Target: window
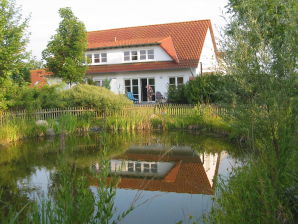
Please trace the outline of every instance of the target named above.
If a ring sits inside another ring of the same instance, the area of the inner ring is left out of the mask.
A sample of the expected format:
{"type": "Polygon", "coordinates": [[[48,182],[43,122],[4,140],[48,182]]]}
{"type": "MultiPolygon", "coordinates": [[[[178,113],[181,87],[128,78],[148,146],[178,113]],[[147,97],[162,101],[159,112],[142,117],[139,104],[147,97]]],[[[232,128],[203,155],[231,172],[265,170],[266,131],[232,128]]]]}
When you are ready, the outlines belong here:
{"type": "Polygon", "coordinates": [[[124,81],[125,83],[125,93],[127,94],[128,92],[132,92],[132,93],[134,97],[134,98],[139,99],[139,83],[138,79],[128,79],[124,81]]]}
{"type": "Polygon", "coordinates": [[[138,51],[131,51],[131,60],[133,61],[138,60],[138,51]]]}
{"type": "Polygon", "coordinates": [[[124,60],[125,62],[130,61],[138,61],[138,60],[142,61],[149,60],[153,60],[154,58],[154,50],[152,49],[148,49],[150,50],[143,50],[135,51],[137,50],[131,51],[124,51],[124,60]]]}
{"type": "Polygon", "coordinates": [[[154,50],[152,49],[153,50],[149,50],[147,51],[148,57],[149,60],[153,60],[154,58],[154,50]]]}
{"type": "Polygon", "coordinates": [[[97,80],[99,81],[95,81],[95,85],[98,86],[103,86],[103,80],[97,80]]]}
{"type": "Polygon", "coordinates": [[[158,164],[151,164],[151,172],[153,173],[157,173],[157,168],[158,170],[157,165],[158,164]]]}
{"type": "Polygon", "coordinates": [[[93,59],[94,63],[100,63],[100,54],[94,54],[94,61],[93,59]]]}
{"type": "Polygon", "coordinates": [[[107,62],[107,53],[97,53],[93,54],[86,54],[86,63],[91,64],[96,64],[103,63],[107,62]]]}
{"type": "Polygon", "coordinates": [[[169,80],[169,86],[172,87],[178,87],[183,85],[184,81],[183,77],[170,77],[169,80]]]}
{"type": "Polygon", "coordinates": [[[87,54],[86,57],[86,64],[92,64],[92,54],[87,54]]]}
{"type": "Polygon", "coordinates": [[[175,78],[173,77],[171,78],[169,78],[169,86],[171,87],[175,87],[176,86],[175,82],[175,78]]]}
{"type": "Polygon", "coordinates": [[[129,172],[133,172],[134,170],[134,163],[130,162],[128,164],[128,170],[129,172]]]}
{"type": "Polygon", "coordinates": [[[149,173],[150,169],[150,164],[146,163],[143,164],[144,170],[145,173],[149,173]]]}
{"type": "Polygon", "coordinates": [[[124,61],[130,61],[130,51],[125,51],[124,54],[124,61]]]}
{"type": "Polygon", "coordinates": [[[177,77],[177,86],[179,86],[183,85],[183,77],[177,77]]]}
{"type": "Polygon", "coordinates": [[[141,172],[142,171],[141,166],[142,164],[138,162],[136,163],[135,164],[135,168],[136,172],[141,172]]]}
{"type": "Polygon", "coordinates": [[[146,50],[140,50],[140,60],[146,60],[146,50]]]}
{"type": "Polygon", "coordinates": [[[101,53],[101,61],[102,63],[107,62],[107,53],[101,53]]]}

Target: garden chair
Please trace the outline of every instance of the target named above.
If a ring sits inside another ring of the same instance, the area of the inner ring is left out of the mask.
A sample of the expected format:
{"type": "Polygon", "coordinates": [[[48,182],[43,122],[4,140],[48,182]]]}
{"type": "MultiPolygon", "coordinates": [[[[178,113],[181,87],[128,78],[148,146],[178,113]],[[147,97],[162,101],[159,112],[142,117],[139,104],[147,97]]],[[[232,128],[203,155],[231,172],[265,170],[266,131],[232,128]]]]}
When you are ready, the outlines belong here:
{"type": "Polygon", "coordinates": [[[132,100],[134,103],[138,103],[138,99],[137,99],[133,96],[132,92],[127,92],[127,95],[128,99],[132,100]]]}
{"type": "Polygon", "coordinates": [[[162,94],[158,91],[156,93],[156,103],[164,103],[165,101],[165,99],[162,94]]]}

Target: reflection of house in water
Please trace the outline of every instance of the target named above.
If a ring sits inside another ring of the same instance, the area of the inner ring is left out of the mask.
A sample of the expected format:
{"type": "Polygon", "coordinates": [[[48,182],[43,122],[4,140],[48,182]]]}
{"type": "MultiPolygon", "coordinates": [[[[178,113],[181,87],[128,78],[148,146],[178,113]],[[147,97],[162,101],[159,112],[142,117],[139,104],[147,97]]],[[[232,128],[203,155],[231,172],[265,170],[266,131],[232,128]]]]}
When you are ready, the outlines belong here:
{"type": "MultiPolygon", "coordinates": [[[[131,146],[125,153],[110,160],[110,172],[119,175],[121,178],[118,188],[133,189],[137,189],[151,191],[173,192],[180,193],[203,194],[213,194],[213,179],[215,175],[217,175],[221,154],[220,153],[214,154],[197,154],[189,146],[175,146],[170,149],[168,146],[167,149],[164,145],[156,144],[157,145],[141,146],[131,146]]],[[[92,168],[97,169],[97,164],[92,168]]]]}

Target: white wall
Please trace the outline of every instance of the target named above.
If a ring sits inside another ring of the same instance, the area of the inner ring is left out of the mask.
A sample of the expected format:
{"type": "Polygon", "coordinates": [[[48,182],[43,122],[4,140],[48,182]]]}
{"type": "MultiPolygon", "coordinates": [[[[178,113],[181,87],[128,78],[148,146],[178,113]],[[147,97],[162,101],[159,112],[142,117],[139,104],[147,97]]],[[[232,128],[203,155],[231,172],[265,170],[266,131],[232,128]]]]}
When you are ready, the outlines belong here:
{"type": "MultiPolygon", "coordinates": [[[[190,69],[181,69],[179,70],[151,71],[147,71],[119,73],[104,75],[98,74],[100,75],[87,75],[95,81],[103,80],[107,79],[112,80],[111,83],[111,89],[114,93],[121,94],[125,94],[125,89],[124,80],[127,79],[155,78],[155,91],[160,91],[163,96],[167,97],[168,86],[170,77],[183,77],[183,79],[184,83],[188,82],[190,77],[192,76],[192,73],[190,69]]],[[[140,84],[140,79],[139,82],[140,84]]],[[[140,88],[139,91],[140,93],[140,88]]]]}
{"type": "Polygon", "coordinates": [[[202,163],[203,161],[203,166],[210,184],[212,188],[213,186],[213,182],[214,178],[217,174],[216,173],[216,168],[217,162],[220,157],[221,151],[220,153],[214,154],[204,154],[200,156],[201,158],[202,163]],[[204,158],[201,157],[204,156],[204,158]]]}
{"type": "MultiPolygon", "coordinates": [[[[128,51],[137,50],[137,51],[142,50],[148,50],[153,49],[154,51],[154,60],[146,60],[149,61],[172,61],[173,59],[159,46],[145,46],[147,47],[143,47],[123,48],[106,49],[91,51],[87,51],[86,54],[107,53],[107,62],[105,63],[99,63],[102,64],[117,64],[128,63],[132,63],[131,61],[124,61],[124,51],[128,51]]],[[[137,62],[144,62],[142,61],[133,61],[133,63],[137,62]]]]}
{"type": "Polygon", "coordinates": [[[199,75],[200,75],[201,71],[201,68],[200,63],[202,63],[203,73],[206,72],[212,72],[216,71],[218,67],[218,63],[216,57],[212,40],[210,30],[208,29],[203,47],[198,67],[196,70],[196,74],[199,75]]]}

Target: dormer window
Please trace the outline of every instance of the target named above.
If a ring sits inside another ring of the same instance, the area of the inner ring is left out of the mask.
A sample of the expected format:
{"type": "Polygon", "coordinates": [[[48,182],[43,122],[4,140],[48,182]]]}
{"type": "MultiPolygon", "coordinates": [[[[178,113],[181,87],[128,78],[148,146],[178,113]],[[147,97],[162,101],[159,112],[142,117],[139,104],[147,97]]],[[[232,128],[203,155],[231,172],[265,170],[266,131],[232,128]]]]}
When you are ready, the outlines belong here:
{"type": "Polygon", "coordinates": [[[131,51],[131,60],[134,61],[138,60],[138,51],[131,51]]]}
{"type": "Polygon", "coordinates": [[[146,50],[140,50],[140,60],[146,60],[147,59],[146,54],[146,50]]]}
{"type": "Polygon", "coordinates": [[[101,61],[102,63],[107,62],[107,53],[101,53],[101,61]]]}
{"type": "Polygon", "coordinates": [[[147,55],[149,60],[153,60],[154,58],[154,50],[153,49],[151,50],[147,50],[147,55]]]}
{"type": "Polygon", "coordinates": [[[94,54],[94,63],[100,63],[100,54],[94,54]]]}
{"type": "Polygon", "coordinates": [[[154,50],[152,49],[148,50],[144,50],[134,51],[124,51],[124,61],[126,62],[135,61],[139,61],[154,60],[154,50]]]}
{"type": "Polygon", "coordinates": [[[125,51],[124,54],[124,61],[130,61],[130,51],[125,51]]]}

